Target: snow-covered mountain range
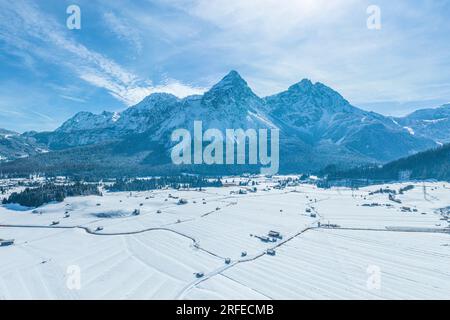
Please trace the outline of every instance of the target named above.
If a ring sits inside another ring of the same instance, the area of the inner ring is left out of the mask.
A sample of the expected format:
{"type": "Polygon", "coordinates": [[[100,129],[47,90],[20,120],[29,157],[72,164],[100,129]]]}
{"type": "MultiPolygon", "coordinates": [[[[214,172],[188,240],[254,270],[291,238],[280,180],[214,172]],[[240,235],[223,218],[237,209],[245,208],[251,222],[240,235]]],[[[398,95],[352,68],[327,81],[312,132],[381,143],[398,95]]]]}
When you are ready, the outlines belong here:
{"type": "MultiPolygon", "coordinates": [[[[153,155],[152,166],[158,164],[157,154],[168,154],[171,147],[170,135],[174,129],[183,128],[191,130],[195,120],[202,120],[204,130],[211,128],[223,129],[276,128],[280,129],[280,162],[282,170],[315,170],[330,164],[346,166],[365,163],[384,163],[434,147],[450,140],[450,109],[448,105],[438,109],[421,110],[403,118],[393,118],[366,111],[353,106],[338,93],[325,85],[305,79],[293,85],[283,92],[264,98],[258,97],[236,71],[232,71],[204,94],[180,99],[170,94],[162,93],[152,94],[136,105],[121,112],[95,114],[88,112],[80,112],[52,132],[28,133],[21,135],[27,139],[33,139],[40,148],[44,146],[58,153],[59,157],[71,162],[70,157],[76,157],[77,152],[72,149],[108,150],[108,159],[124,152],[121,148],[126,149],[126,155],[120,160],[126,163],[125,157],[140,154],[139,160],[133,158],[133,163],[145,164],[149,154],[153,155]]],[[[44,156],[37,156],[33,161],[44,156]]]]}
{"type": "Polygon", "coordinates": [[[161,141],[167,138],[173,130],[179,128],[192,129],[194,120],[201,120],[206,128],[224,129],[229,128],[257,128],[276,127],[263,113],[264,100],[255,95],[237,72],[233,71],[203,95],[192,96],[180,99],[171,94],[161,93],[152,94],[136,105],[118,113],[104,112],[100,114],[85,112],[78,113],[53,132],[40,135],[53,149],[57,149],[97,143],[121,139],[130,135],[149,132],[148,138],[153,141],[161,141]]]}

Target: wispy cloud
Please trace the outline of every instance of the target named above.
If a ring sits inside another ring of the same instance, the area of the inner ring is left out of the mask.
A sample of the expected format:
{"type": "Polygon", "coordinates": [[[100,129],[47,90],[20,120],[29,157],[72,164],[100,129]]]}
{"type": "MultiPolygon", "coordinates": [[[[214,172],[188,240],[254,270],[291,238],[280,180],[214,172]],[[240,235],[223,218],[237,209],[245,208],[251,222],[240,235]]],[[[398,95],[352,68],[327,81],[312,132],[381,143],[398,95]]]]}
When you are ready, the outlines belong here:
{"type": "MultiPolygon", "coordinates": [[[[102,54],[90,49],[67,35],[67,30],[51,16],[43,12],[34,4],[19,0],[3,6],[0,16],[0,25],[4,31],[0,33],[0,38],[11,46],[22,48],[35,48],[32,52],[49,62],[66,67],[80,78],[98,87],[106,89],[111,95],[129,105],[137,103],[149,93],[157,91],[167,91],[179,95],[199,93],[199,89],[186,85],[174,80],[167,84],[167,88],[163,85],[154,86],[150,80],[142,79],[102,54]]],[[[126,28],[123,22],[111,15],[107,15],[108,19],[113,19],[117,23],[114,27],[115,32],[121,33],[125,37],[126,28]]],[[[136,45],[138,40],[133,36],[136,45]]]]}
{"type": "Polygon", "coordinates": [[[80,98],[64,95],[59,95],[60,97],[64,99],[73,101],[77,102],[84,103],[87,101],[85,100],[80,98]]]}
{"type": "Polygon", "coordinates": [[[132,46],[136,50],[137,54],[141,53],[143,48],[141,35],[140,31],[133,26],[124,19],[119,17],[111,11],[103,14],[104,22],[107,28],[113,32],[119,39],[124,41],[132,46]]]}
{"type": "Polygon", "coordinates": [[[40,98],[31,90],[27,94],[17,98],[15,97],[9,97],[4,94],[14,88],[5,88],[1,87],[0,112],[0,128],[4,128],[19,132],[32,130],[53,129],[57,127],[59,121],[55,120],[53,116],[55,112],[51,113],[46,111],[42,111],[39,106],[33,103],[34,98],[40,98]]]}
{"type": "Polygon", "coordinates": [[[54,120],[55,119],[50,116],[46,114],[41,113],[41,112],[34,111],[30,112],[34,115],[35,115],[43,119],[44,120],[53,122],[54,120]]]}
{"type": "Polygon", "coordinates": [[[206,89],[198,87],[189,86],[172,79],[166,81],[164,85],[153,86],[150,81],[139,81],[141,85],[136,85],[135,80],[131,85],[126,85],[103,75],[91,68],[84,68],[83,72],[79,73],[80,78],[98,87],[104,88],[110,92],[113,96],[129,105],[132,105],[140,101],[150,94],[158,92],[164,92],[173,94],[178,97],[185,97],[191,95],[203,93],[206,89]]]}

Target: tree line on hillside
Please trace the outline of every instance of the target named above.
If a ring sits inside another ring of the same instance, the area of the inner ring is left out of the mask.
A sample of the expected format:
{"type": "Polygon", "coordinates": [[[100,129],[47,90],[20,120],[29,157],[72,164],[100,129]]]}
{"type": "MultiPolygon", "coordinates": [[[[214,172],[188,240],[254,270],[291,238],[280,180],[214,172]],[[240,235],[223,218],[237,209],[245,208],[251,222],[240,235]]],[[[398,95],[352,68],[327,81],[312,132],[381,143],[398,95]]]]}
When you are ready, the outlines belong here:
{"type": "Polygon", "coordinates": [[[222,187],[222,182],[220,178],[214,179],[209,179],[197,176],[183,175],[184,176],[164,177],[156,177],[145,179],[118,179],[114,184],[104,187],[109,191],[113,192],[128,191],[145,191],[165,188],[167,187],[175,189],[197,188],[210,187],[222,187]]]}
{"type": "Polygon", "coordinates": [[[418,153],[414,155],[391,162],[381,166],[365,166],[347,170],[340,171],[331,166],[322,172],[322,175],[327,177],[327,180],[352,179],[362,179],[378,181],[413,180],[424,180],[433,179],[437,180],[450,181],[450,143],[438,148],[418,153]]]}
{"type": "Polygon", "coordinates": [[[71,185],[57,185],[50,183],[45,184],[35,188],[27,188],[20,192],[14,192],[7,198],[3,199],[2,204],[8,204],[15,203],[27,207],[38,207],[44,204],[52,202],[62,202],[67,197],[94,195],[102,195],[98,188],[98,185],[94,184],[86,184],[78,182],[71,185]]]}

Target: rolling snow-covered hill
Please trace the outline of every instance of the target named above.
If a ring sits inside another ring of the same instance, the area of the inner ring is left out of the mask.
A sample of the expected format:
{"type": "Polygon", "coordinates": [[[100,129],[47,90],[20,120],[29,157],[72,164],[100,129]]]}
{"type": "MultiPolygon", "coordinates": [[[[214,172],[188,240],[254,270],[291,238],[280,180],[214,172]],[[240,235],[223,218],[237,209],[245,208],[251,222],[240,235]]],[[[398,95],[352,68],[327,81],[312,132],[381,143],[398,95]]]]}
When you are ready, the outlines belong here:
{"type": "Polygon", "coordinates": [[[422,137],[434,140],[439,143],[446,143],[450,142],[450,104],[446,104],[434,109],[426,109],[418,110],[402,118],[396,118],[395,121],[401,125],[412,134],[422,137]]]}
{"type": "Polygon", "coordinates": [[[40,144],[36,142],[34,138],[26,135],[21,135],[18,133],[8,130],[0,129],[0,162],[2,162],[19,158],[22,158],[41,153],[46,152],[46,146],[40,144]]]}
{"type": "Polygon", "coordinates": [[[346,170],[339,172],[330,172],[328,176],[329,180],[350,179],[367,179],[371,181],[390,181],[400,179],[426,180],[433,179],[446,181],[450,181],[450,143],[437,148],[418,153],[414,155],[390,162],[381,166],[371,167],[363,167],[346,170]]]}

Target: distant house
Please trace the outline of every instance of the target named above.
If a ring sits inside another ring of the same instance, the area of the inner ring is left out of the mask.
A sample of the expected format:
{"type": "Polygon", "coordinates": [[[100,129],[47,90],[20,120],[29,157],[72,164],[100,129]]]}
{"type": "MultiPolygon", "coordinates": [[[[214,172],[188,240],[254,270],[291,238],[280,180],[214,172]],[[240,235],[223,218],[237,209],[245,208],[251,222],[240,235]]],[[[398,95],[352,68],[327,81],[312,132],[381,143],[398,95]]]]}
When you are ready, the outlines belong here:
{"type": "Polygon", "coordinates": [[[400,199],[396,199],[394,195],[390,194],[389,193],[389,197],[388,195],[389,200],[397,203],[401,203],[401,200],[400,199]]]}
{"type": "Polygon", "coordinates": [[[330,223],[326,224],[321,224],[320,227],[327,228],[339,228],[341,227],[337,224],[333,224],[330,223]]]}
{"type": "Polygon", "coordinates": [[[269,237],[281,239],[282,237],[280,232],[272,230],[270,230],[268,234],[269,237]]]}
{"type": "Polygon", "coordinates": [[[13,245],[15,240],[13,239],[8,240],[0,239],[0,247],[13,245]]]}
{"type": "Polygon", "coordinates": [[[239,184],[232,182],[234,183],[226,182],[221,184],[223,185],[221,186],[226,187],[231,187],[236,186],[239,184]]]}
{"type": "Polygon", "coordinates": [[[268,235],[272,237],[277,237],[281,234],[279,232],[271,230],[272,231],[269,231],[268,235]]]}

